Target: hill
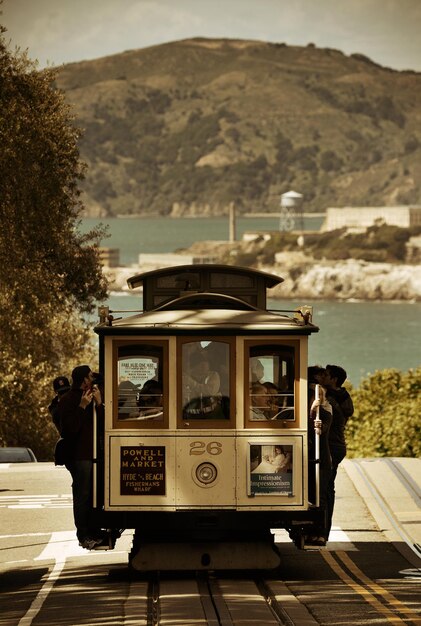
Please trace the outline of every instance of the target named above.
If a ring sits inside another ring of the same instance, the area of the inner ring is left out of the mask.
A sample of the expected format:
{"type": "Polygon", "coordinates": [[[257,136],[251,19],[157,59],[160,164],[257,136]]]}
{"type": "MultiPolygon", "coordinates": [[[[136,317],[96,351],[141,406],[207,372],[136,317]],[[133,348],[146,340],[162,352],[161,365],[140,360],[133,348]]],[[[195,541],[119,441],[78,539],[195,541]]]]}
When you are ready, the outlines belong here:
{"type": "Polygon", "coordinates": [[[76,123],[85,130],[80,146],[81,155],[88,165],[84,186],[86,207],[90,215],[166,214],[179,215],[187,214],[214,215],[224,213],[229,203],[234,202],[240,211],[278,211],[280,194],[292,188],[304,194],[306,211],[323,211],[327,206],[408,204],[421,202],[421,74],[409,71],[400,72],[379,66],[360,54],[346,56],[338,50],[291,46],[254,41],[190,39],[128,52],[96,60],[64,65],[56,82],[75,108],[76,123]]]}

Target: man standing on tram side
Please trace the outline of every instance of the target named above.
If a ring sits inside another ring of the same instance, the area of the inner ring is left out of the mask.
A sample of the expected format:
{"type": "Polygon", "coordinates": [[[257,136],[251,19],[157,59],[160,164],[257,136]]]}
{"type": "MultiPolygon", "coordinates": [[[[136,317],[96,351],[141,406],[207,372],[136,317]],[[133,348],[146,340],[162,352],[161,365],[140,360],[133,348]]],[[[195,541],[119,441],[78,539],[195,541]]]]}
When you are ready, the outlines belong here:
{"type": "Polygon", "coordinates": [[[332,462],[329,444],[329,439],[333,416],[333,410],[325,388],[320,382],[325,373],[324,369],[318,366],[310,366],[308,370],[308,387],[309,429],[309,457],[314,461],[310,465],[311,478],[309,492],[310,498],[315,498],[315,478],[316,466],[314,462],[315,456],[315,420],[317,416],[321,423],[319,460],[320,476],[320,508],[326,512],[325,520],[311,526],[311,534],[305,537],[306,545],[321,546],[326,545],[330,530],[329,519],[329,497],[328,493],[332,468],[332,462]],[[318,383],[319,396],[316,401],[316,387],[318,383]]]}
{"type": "Polygon", "coordinates": [[[56,395],[54,397],[48,407],[51,416],[54,424],[60,433],[60,426],[57,420],[56,415],[58,404],[61,398],[70,388],[70,383],[67,377],[63,376],[58,376],[53,381],[53,388],[56,395]]]}
{"type": "Polygon", "coordinates": [[[55,416],[60,426],[60,433],[66,444],[66,453],[67,459],[65,465],[72,477],[73,511],[77,537],[81,546],[88,549],[92,549],[104,541],[104,534],[100,531],[91,527],[89,520],[92,508],[92,499],[93,443],[93,408],[95,403],[98,417],[103,417],[104,411],[101,394],[97,386],[93,385],[94,375],[89,366],[83,365],[75,368],[72,373],[72,385],[70,390],[63,395],[57,407],[55,416]]]}
{"type": "Polygon", "coordinates": [[[345,428],[348,418],[352,416],[354,408],[351,396],[346,389],[342,386],[347,377],[347,373],[342,367],[335,365],[327,365],[324,372],[321,376],[320,383],[326,388],[326,392],[327,399],[332,406],[333,413],[331,426],[329,434],[329,445],[332,461],[332,468],[327,492],[328,502],[328,512],[327,529],[329,534],[331,528],[335,499],[335,481],[339,465],[346,455],[346,449],[345,428]]]}

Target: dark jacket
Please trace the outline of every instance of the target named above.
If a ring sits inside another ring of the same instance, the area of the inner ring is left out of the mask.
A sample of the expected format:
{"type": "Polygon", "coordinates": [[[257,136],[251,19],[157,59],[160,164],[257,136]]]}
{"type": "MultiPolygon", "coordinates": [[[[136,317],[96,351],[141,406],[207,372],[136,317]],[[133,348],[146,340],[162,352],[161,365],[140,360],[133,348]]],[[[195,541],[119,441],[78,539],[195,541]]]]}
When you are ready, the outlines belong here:
{"type": "MultiPolygon", "coordinates": [[[[72,388],[65,394],[61,398],[55,412],[55,416],[60,425],[60,434],[65,439],[69,453],[70,460],[92,460],[93,456],[93,401],[84,409],[79,406],[82,395],[82,390],[72,388]]],[[[103,417],[103,406],[96,407],[98,417],[103,417]]]]}
{"type": "Polygon", "coordinates": [[[347,390],[342,387],[338,389],[334,389],[328,388],[326,394],[328,400],[332,406],[333,412],[332,422],[329,434],[329,444],[331,451],[338,451],[340,455],[345,456],[346,452],[345,427],[348,419],[353,413],[354,411],[352,400],[347,390]]]}
{"type": "Polygon", "coordinates": [[[59,402],[61,398],[57,395],[56,395],[53,399],[48,407],[49,412],[50,412],[53,422],[59,432],[60,432],[60,426],[58,422],[57,409],[59,402]]]}

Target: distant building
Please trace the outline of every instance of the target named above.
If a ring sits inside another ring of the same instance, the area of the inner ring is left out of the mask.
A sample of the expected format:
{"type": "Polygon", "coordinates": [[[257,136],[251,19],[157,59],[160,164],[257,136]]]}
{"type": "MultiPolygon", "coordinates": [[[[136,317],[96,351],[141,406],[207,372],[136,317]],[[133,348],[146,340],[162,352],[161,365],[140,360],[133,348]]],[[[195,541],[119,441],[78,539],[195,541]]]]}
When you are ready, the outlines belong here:
{"type": "Polygon", "coordinates": [[[421,206],[398,206],[394,207],[356,207],[328,208],[325,219],[321,227],[321,231],[329,231],[342,228],[351,228],[360,229],[372,226],[377,220],[381,220],[386,224],[398,226],[404,228],[421,225],[421,206]]]}
{"type": "Polygon", "coordinates": [[[165,267],[182,265],[215,263],[217,259],[213,256],[194,254],[160,253],[142,253],[138,255],[138,264],[142,267],[149,265],[156,267],[165,267]]]}

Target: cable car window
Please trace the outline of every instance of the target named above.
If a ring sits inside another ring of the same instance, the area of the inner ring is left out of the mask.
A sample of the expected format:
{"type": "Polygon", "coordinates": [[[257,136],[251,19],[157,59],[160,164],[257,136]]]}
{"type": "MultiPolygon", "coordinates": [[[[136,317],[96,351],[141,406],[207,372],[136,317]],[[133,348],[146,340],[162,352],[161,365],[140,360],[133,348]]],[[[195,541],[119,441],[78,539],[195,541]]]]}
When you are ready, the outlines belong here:
{"type": "Polygon", "coordinates": [[[248,372],[249,388],[249,420],[253,422],[266,422],[276,420],[286,420],[291,421],[295,419],[295,351],[293,346],[281,345],[256,345],[249,348],[248,372]]]}
{"type": "Polygon", "coordinates": [[[164,346],[146,343],[138,343],[130,345],[118,345],[117,374],[118,420],[135,420],[138,426],[143,421],[146,425],[152,422],[163,422],[165,415],[164,388],[164,346]]]}
{"type": "Polygon", "coordinates": [[[195,420],[199,419],[214,420],[230,420],[230,343],[225,341],[205,340],[189,341],[181,343],[181,386],[182,420],[195,420]]]}
{"type": "Polygon", "coordinates": [[[255,281],[254,277],[244,275],[216,272],[210,273],[210,285],[212,289],[219,288],[225,293],[230,293],[230,290],[235,290],[255,287],[255,281]]]}
{"type": "Polygon", "coordinates": [[[200,275],[198,272],[190,272],[178,273],[180,272],[165,276],[161,276],[157,277],[156,283],[157,289],[177,289],[177,296],[179,293],[180,289],[188,288],[190,283],[190,288],[193,286],[197,287],[201,284],[200,275]]]}

